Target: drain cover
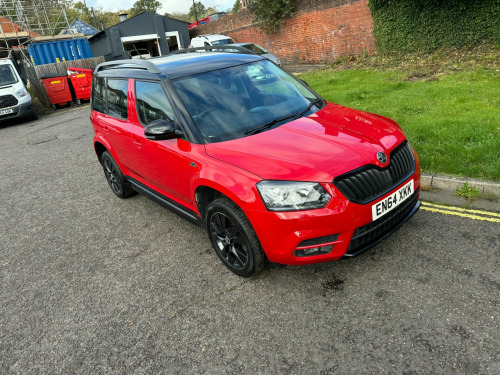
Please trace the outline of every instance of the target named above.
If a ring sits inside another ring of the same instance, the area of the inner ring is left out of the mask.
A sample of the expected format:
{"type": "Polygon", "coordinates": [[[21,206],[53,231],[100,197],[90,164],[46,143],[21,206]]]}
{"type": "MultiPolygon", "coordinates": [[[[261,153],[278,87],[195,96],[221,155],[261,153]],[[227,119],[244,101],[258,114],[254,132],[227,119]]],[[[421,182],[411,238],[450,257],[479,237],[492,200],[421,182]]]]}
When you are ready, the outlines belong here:
{"type": "Polygon", "coordinates": [[[31,145],[35,145],[51,141],[58,139],[59,138],[55,135],[49,135],[51,136],[47,136],[34,139],[28,140],[28,144],[31,145]]]}

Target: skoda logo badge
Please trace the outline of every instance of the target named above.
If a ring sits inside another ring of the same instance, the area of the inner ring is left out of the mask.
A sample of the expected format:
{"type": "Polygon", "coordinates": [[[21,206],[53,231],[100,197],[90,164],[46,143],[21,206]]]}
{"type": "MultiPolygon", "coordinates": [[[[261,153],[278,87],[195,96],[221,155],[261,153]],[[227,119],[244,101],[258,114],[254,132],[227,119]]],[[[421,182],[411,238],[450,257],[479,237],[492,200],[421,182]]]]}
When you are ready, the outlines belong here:
{"type": "Polygon", "coordinates": [[[387,156],[382,152],[378,152],[377,154],[377,158],[380,163],[385,164],[387,161],[387,156]]]}

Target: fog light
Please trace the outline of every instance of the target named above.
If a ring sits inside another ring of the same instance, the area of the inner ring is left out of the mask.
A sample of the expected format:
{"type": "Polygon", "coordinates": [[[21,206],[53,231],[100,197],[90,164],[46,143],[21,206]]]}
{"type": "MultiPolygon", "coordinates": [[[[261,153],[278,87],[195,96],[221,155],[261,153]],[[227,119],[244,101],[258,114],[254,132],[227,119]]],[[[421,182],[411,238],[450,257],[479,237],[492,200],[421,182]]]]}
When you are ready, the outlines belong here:
{"type": "Polygon", "coordinates": [[[330,253],[333,249],[334,245],[327,245],[325,246],[308,248],[306,249],[298,249],[294,251],[294,255],[297,257],[305,257],[326,254],[330,253]]]}

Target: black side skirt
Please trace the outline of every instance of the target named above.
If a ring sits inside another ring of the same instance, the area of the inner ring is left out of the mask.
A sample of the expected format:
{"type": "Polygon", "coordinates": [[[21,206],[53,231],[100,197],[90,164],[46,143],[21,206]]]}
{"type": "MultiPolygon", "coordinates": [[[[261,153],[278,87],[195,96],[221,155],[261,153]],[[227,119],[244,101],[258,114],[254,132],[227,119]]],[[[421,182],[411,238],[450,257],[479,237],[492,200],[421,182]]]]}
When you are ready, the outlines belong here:
{"type": "Polygon", "coordinates": [[[204,223],[202,219],[193,211],[183,206],[169,198],[159,193],[138,181],[130,177],[126,177],[129,182],[134,190],[141,194],[146,196],[167,209],[192,223],[200,227],[204,227],[204,223]]]}

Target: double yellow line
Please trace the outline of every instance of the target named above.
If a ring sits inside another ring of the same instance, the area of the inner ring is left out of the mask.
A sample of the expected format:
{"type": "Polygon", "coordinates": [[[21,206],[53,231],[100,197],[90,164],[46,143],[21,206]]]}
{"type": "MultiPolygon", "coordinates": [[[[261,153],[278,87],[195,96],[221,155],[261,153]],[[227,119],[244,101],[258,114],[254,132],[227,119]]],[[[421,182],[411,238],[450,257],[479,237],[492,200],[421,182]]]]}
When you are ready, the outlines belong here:
{"type": "Polygon", "coordinates": [[[500,223],[500,214],[486,211],[467,209],[449,206],[437,205],[425,202],[422,202],[421,210],[422,210],[440,213],[447,215],[452,215],[464,217],[476,220],[480,220],[484,221],[500,223]]]}

